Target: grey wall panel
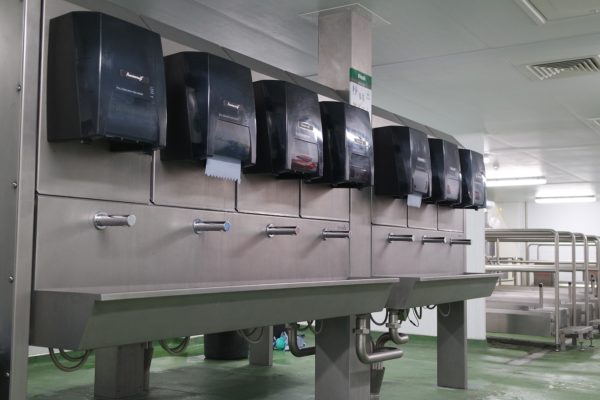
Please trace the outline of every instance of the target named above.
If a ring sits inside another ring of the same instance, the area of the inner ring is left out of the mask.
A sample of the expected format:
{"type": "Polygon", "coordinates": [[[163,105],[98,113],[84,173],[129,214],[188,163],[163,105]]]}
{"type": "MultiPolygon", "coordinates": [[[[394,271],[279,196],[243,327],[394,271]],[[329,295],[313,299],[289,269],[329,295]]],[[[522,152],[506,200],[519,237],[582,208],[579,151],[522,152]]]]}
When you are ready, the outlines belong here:
{"type": "Polygon", "coordinates": [[[449,231],[464,232],[464,215],[465,211],[462,209],[453,209],[453,208],[438,206],[438,229],[444,231],[449,231]]]}
{"type": "Polygon", "coordinates": [[[350,189],[338,188],[333,189],[324,184],[309,184],[301,183],[300,208],[300,215],[304,218],[310,218],[334,220],[349,221],[350,213],[350,189]]]}
{"type": "Polygon", "coordinates": [[[350,190],[350,208],[351,244],[350,254],[351,268],[351,275],[354,277],[368,277],[372,275],[371,266],[371,206],[372,188],[365,188],[361,190],[350,190]]]}
{"type": "Polygon", "coordinates": [[[300,212],[300,181],[295,179],[293,180],[281,180],[269,175],[254,175],[248,174],[242,176],[242,180],[237,187],[236,209],[240,212],[256,213],[274,215],[282,215],[294,217],[298,217],[300,212]]]}
{"type": "Polygon", "coordinates": [[[349,274],[349,239],[321,240],[322,229],[349,229],[346,223],[207,211],[40,196],[38,201],[35,289],[146,285],[148,289],[174,284],[184,287],[200,284],[263,281],[279,282],[331,278],[346,278],[349,274]],[[91,220],[97,211],[112,214],[135,214],[137,221],[134,227],[109,227],[104,230],[97,230],[91,220]],[[230,232],[205,232],[198,235],[192,232],[192,221],[197,218],[208,220],[228,220],[232,223],[230,232]],[[277,236],[269,239],[264,231],[268,224],[283,226],[298,226],[300,233],[296,236],[277,236]]]}
{"type": "Polygon", "coordinates": [[[206,176],[203,167],[198,164],[183,162],[161,162],[157,151],[154,158],[152,202],[159,205],[230,211],[235,211],[235,183],[233,182],[206,176]]]}
{"type": "Polygon", "coordinates": [[[392,198],[387,196],[380,196],[372,195],[372,223],[378,225],[386,225],[402,227],[407,227],[407,205],[405,200],[392,198]]]}
{"type": "Polygon", "coordinates": [[[46,138],[46,72],[48,40],[48,23],[49,19],[80,8],[61,1],[49,1],[46,6],[44,16],[44,26],[42,36],[42,69],[40,91],[40,127],[38,144],[37,189],[39,193],[88,198],[144,203],[150,202],[151,156],[140,153],[122,152],[109,152],[107,143],[82,144],[75,142],[49,143],[46,138]]]}
{"type": "Polygon", "coordinates": [[[411,207],[407,207],[408,227],[426,229],[437,230],[437,206],[432,204],[422,204],[420,208],[411,207]]]}
{"type": "Polygon", "coordinates": [[[464,246],[439,243],[430,243],[424,245],[421,241],[423,236],[443,236],[447,238],[462,238],[462,234],[402,228],[397,228],[382,226],[373,226],[372,260],[373,276],[382,276],[422,275],[433,274],[461,274],[465,271],[464,258],[464,246]],[[401,235],[415,235],[415,242],[388,242],[387,238],[390,233],[401,235]]]}
{"type": "Polygon", "coordinates": [[[0,251],[2,258],[0,265],[0,360],[0,399],[25,399],[27,395],[28,343],[29,333],[34,221],[35,163],[35,147],[38,122],[38,110],[39,43],[42,12],[42,2],[38,0],[0,2],[0,70],[0,132],[2,139],[0,150],[0,174],[2,178],[0,188],[0,239],[0,251]]]}

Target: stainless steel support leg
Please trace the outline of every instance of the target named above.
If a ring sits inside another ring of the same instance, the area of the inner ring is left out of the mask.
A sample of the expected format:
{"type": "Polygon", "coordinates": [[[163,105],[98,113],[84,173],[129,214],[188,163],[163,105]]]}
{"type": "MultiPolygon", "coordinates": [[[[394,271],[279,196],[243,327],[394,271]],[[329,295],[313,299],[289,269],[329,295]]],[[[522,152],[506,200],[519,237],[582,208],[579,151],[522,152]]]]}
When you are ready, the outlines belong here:
{"type": "Polygon", "coordinates": [[[316,335],[315,384],[315,400],[368,400],[370,396],[370,365],[362,364],[357,358],[355,346],[356,335],[352,332],[355,326],[355,316],[323,320],[322,330],[316,335]]]}
{"type": "Polygon", "coordinates": [[[273,327],[269,326],[263,328],[263,333],[259,342],[259,343],[249,345],[249,361],[250,365],[261,366],[273,366],[273,327]]]}
{"type": "Polygon", "coordinates": [[[145,344],[133,344],[96,350],[95,381],[95,386],[94,391],[95,399],[131,399],[143,397],[149,389],[149,370],[152,353],[152,347],[145,344]]]}
{"type": "Polygon", "coordinates": [[[438,386],[460,389],[467,389],[467,354],[466,321],[466,305],[464,301],[438,305],[437,330],[437,368],[438,386]]]}

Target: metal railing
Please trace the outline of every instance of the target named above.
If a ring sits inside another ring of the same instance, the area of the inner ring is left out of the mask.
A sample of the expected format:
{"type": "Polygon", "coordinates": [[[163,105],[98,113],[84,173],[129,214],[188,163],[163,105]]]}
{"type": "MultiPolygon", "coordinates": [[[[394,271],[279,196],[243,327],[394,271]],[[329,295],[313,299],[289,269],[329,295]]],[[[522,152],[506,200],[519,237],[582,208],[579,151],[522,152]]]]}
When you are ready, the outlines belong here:
{"type": "MultiPolygon", "coordinates": [[[[493,257],[486,257],[486,272],[515,272],[527,273],[527,277],[532,272],[549,272],[554,274],[554,335],[556,347],[560,346],[560,271],[570,271],[572,275],[572,289],[569,294],[570,299],[570,326],[575,326],[577,322],[577,271],[584,271],[584,312],[585,324],[589,325],[589,269],[598,271],[598,264],[600,260],[600,239],[595,236],[587,236],[583,234],[549,229],[487,229],[485,235],[486,241],[494,244],[495,253],[493,257]],[[527,246],[525,259],[507,258],[500,258],[500,245],[502,243],[523,243],[527,246]],[[554,255],[553,260],[539,260],[539,246],[554,247],[554,255]],[[560,262],[560,246],[571,246],[571,260],[567,262],[560,262]],[[596,261],[591,269],[589,259],[589,248],[592,243],[596,248],[596,261]],[[538,245],[538,259],[530,259],[530,248],[538,245]],[[577,247],[584,247],[584,257],[583,262],[577,260],[577,247]]],[[[526,278],[526,284],[531,283],[526,278]]],[[[597,305],[600,307],[600,298],[597,305]]]]}

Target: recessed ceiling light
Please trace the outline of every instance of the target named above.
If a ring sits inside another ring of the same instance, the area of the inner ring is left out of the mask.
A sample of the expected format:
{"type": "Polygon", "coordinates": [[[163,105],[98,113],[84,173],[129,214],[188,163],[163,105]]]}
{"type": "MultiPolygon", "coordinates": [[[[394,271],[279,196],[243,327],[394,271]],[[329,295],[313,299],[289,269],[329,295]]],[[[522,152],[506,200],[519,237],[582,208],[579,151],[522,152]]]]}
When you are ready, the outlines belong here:
{"type": "Polygon", "coordinates": [[[485,164],[489,164],[489,163],[491,160],[490,155],[487,153],[485,153],[483,159],[483,160],[485,164]]]}
{"type": "Polygon", "coordinates": [[[535,202],[539,204],[547,204],[570,203],[587,203],[596,202],[596,195],[586,195],[584,196],[566,196],[544,197],[536,197],[535,202]]]}
{"type": "Polygon", "coordinates": [[[522,177],[512,178],[490,179],[487,180],[487,187],[498,187],[521,186],[526,186],[543,185],[547,183],[547,179],[541,175],[536,177],[522,177]]]}

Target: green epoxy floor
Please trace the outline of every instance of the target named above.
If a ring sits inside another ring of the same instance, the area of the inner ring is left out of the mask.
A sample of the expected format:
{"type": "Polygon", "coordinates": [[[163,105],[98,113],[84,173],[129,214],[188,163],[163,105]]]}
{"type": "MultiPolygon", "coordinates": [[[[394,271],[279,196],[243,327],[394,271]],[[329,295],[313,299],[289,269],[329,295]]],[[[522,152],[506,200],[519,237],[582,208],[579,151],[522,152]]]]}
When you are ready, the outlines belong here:
{"type": "MultiPolygon", "coordinates": [[[[436,338],[412,336],[409,344],[402,346],[406,353],[402,359],[386,363],[386,373],[380,399],[425,399],[429,400],[476,399],[520,399],[535,400],[570,399],[597,399],[600,391],[600,347],[556,353],[549,348],[480,342],[469,342],[469,391],[440,388],[436,387],[436,338]],[[546,351],[542,356],[520,366],[524,357],[546,351]]],[[[151,393],[148,399],[191,400],[252,400],[257,399],[297,400],[314,398],[314,357],[298,359],[287,353],[275,352],[273,367],[250,367],[246,361],[220,362],[203,360],[201,340],[195,340],[187,352],[188,357],[170,357],[157,347],[151,370],[151,393]]],[[[93,356],[83,370],[67,374],[56,370],[47,357],[36,357],[29,364],[29,398],[37,400],[71,400],[92,399],[93,356]]],[[[309,344],[312,338],[306,338],[309,344]]]]}

